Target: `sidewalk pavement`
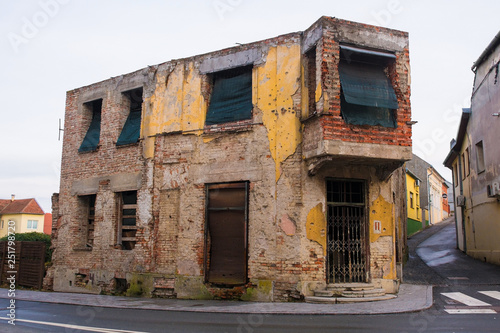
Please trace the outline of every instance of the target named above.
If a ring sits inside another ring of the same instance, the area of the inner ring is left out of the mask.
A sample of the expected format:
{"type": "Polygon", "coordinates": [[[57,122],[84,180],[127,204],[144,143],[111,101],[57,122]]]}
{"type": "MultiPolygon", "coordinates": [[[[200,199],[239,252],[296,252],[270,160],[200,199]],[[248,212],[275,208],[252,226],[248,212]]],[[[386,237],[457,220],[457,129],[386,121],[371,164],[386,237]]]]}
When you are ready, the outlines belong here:
{"type": "MultiPolygon", "coordinates": [[[[299,302],[285,303],[248,302],[220,300],[190,300],[128,297],[116,296],[35,291],[23,290],[16,290],[15,300],[29,301],[86,306],[91,306],[115,308],[128,308],[150,310],[221,313],[275,314],[293,314],[316,315],[347,314],[351,315],[358,314],[383,314],[400,313],[420,311],[431,307],[433,303],[432,294],[432,286],[424,285],[418,285],[402,284],[397,298],[381,301],[344,304],[315,304],[299,302]]],[[[8,299],[8,289],[0,289],[0,305],[4,303],[1,299],[8,299]]]]}

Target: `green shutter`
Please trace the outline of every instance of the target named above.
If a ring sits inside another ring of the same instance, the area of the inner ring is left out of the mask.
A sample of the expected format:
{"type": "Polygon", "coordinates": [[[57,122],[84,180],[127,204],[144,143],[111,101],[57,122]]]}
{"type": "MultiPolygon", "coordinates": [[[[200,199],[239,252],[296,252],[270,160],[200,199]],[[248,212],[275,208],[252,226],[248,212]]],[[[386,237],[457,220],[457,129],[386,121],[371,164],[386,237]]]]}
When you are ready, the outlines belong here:
{"type": "Polygon", "coordinates": [[[384,72],[384,67],[370,64],[340,62],[339,70],[340,78],[345,98],[348,103],[373,107],[392,109],[397,109],[398,105],[397,98],[391,83],[389,79],[384,72]]]}
{"type": "Polygon", "coordinates": [[[98,111],[94,109],[93,114],[92,120],[84,139],[79,149],[79,152],[87,152],[96,150],[99,143],[100,137],[100,132],[101,114],[100,107],[98,111]]]}
{"type": "Polygon", "coordinates": [[[206,119],[206,125],[210,125],[237,121],[247,119],[251,119],[252,115],[252,73],[251,68],[243,73],[234,75],[215,75],[213,89],[206,119]]]}
{"type": "Polygon", "coordinates": [[[141,114],[141,110],[132,110],[129,114],[121,133],[116,143],[116,146],[129,144],[137,142],[140,136],[141,114]]]}

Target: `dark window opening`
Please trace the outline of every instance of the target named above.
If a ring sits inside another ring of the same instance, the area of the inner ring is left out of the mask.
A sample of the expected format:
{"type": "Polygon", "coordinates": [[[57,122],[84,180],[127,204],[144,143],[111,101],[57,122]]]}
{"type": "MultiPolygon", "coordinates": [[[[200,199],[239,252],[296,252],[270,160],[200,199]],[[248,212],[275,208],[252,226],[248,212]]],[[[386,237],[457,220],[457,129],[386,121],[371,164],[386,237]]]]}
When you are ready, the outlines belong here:
{"type": "Polygon", "coordinates": [[[91,247],[93,246],[94,242],[95,217],[95,210],[96,194],[87,196],[88,204],[88,208],[87,229],[87,241],[86,246],[91,247]]]}
{"type": "Polygon", "coordinates": [[[385,127],[396,128],[397,124],[395,115],[398,108],[398,101],[391,81],[387,73],[390,67],[394,62],[395,55],[365,50],[360,50],[349,47],[341,47],[339,70],[341,85],[341,113],[346,123],[357,125],[376,125],[385,127]]]}
{"type": "Polygon", "coordinates": [[[97,100],[84,104],[84,108],[90,111],[92,115],[90,124],[86,134],[82,143],[79,149],[79,152],[86,152],[95,151],[98,146],[100,138],[101,112],[102,108],[102,99],[97,100]]]}
{"type": "Polygon", "coordinates": [[[122,250],[131,250],[135,248],[137,227],[136,225],[137,203],[137,191],[128,191],[124,192],[121,192],[119,196],[119,217],[118,240],[118,244],[121,244],[122,250]]]}
{"type": "Polygon", "coordinates": [[[242,183],[234,183],[211,185],[207,185],[206,218],[207,216],[206,233],[206,248],[205,267],[206,281],[211,283],[225,285],[238,285],[247,283],[247,241],[248,191],[248,182],[242,183]]]}
{"type": "Polygon", "coordinates": [[[252,66],[247,66],[229,70],[213,73],[213,86],[208,110],[206,120],[206,125],[211,125],[244,120],[252,118],[252,66]]]}
{"type": "Polygon", "coordinates": [[[306,82],[308,94],[308,107],[309,115],[316,113],[316,88],[317,84],[316,75],[316,47],[313,47],[312,49],[305,53],[306,69],[306,82]]]}
{"type": "Polygon", "coordinates": [[[483,146],[483,141],[481,141],[476,144],[476,154],[477,168],[477,172],[480,173],[484,171],[485,171],[484,151],[483,146]]]}
{"type": "Polygon", "coordinates": [[[116,143],[117,146],[131,144],[138,142],[140,136],[141,118],[143,99],[143,88],[139,88],[123,93],[129,99],[130,103],[130,112],[119,137],[116,143]]]}
{"type": "Polygon", "coordinates": [[[410,208],[414,208],[414,205],[413,194],[414,193],[410,192],[410,208]]]}

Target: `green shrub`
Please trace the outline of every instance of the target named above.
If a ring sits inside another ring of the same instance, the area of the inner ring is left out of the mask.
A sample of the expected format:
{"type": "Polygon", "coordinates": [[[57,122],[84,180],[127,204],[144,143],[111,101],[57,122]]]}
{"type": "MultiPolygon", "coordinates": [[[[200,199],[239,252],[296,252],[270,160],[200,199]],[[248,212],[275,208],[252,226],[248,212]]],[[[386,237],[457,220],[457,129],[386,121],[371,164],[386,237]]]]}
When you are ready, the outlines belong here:
{"type": "MultiPolygon", "coordinates": [[[[16,242],[23,241],[35,241],[44,242],[46,246],[45,260],[46,264],[47,262],[51,262],[52,254],[52,249],[50,249],[51,245],[51,236],[43,233],[35,232],[30,232],[28,233],[17,233],[15,236],[16,242]]],[[[0,241],[8,241],[8,236],[3,236],[5,237],[0,238],[0,241]]]]}

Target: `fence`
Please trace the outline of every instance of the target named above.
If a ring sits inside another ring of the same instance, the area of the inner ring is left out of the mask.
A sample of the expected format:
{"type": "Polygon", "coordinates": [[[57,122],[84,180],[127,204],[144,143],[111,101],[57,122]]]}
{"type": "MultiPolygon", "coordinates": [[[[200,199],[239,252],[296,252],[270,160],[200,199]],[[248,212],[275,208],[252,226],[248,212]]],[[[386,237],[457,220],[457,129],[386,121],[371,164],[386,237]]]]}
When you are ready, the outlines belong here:
{"type": "Polygon", "coordinates": [[[0,241],[0,284],[10,284],[10,282],[6,279],[15,274],[16,285],[40,289],[42,288],[43,279],[45,271],[45,243],[41,242],[20,241],[16,242],[14,246],[9,246],[7,241],[0,241]],[[15,258],[11,257],[13,253],[15,258]]]}

